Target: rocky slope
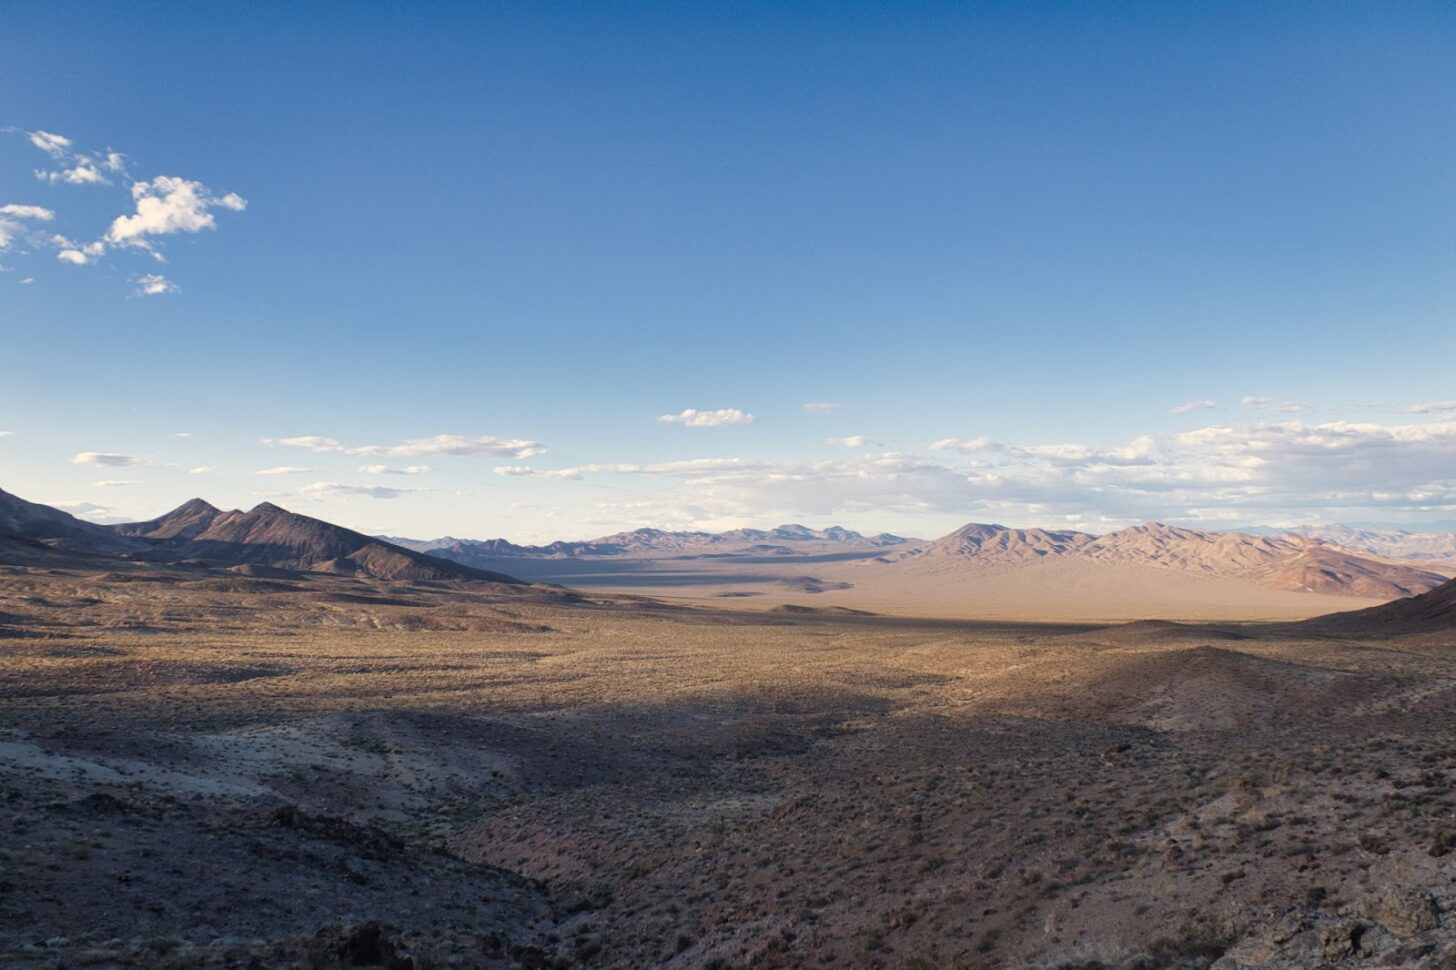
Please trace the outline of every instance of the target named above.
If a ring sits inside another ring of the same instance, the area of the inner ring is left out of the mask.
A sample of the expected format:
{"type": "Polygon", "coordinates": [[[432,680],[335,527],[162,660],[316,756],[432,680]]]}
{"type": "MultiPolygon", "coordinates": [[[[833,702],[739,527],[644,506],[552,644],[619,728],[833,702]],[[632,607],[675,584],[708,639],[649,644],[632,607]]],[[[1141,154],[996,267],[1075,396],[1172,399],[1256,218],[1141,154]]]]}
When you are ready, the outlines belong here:
{"type": "Polygon", "coordinates": [[[1399,636],[1404,635],[1456,631],[1456,579],[1422,594],[1363,610],[1327,615],[1307,621],[1298,626],[1332,634],[1399,636]]]}

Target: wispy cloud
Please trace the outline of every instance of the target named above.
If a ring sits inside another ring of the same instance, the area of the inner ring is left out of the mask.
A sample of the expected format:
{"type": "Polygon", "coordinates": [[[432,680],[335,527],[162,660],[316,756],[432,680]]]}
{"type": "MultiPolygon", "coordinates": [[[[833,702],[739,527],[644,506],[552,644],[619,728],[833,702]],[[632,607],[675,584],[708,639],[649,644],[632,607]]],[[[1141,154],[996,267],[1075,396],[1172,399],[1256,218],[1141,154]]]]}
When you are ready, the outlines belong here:
{"type": "Polygon", "coordinates": [[[113,507],[85,501],[52,501],[45,503],[86,520],[100,524],[112,524],[127,521],[127,517],[118,514],[113,507]]]}
{"type": "Polygon", "coordinates": [[[206,475],[217,474],[221,471],[217,466],[197,466],[189,469],[187,474],[194,475],[206,475]]]}
{"type": "Polygon", "coordinates": [[[400,488],[377,485],[356,485],[333,482],[316,482],[298,489],[296,494],[311,499],[320,499],[336,497],[365,497],[375,499],[393,499],[405,495],[429,490],[423,489],[400,488]]]}
{"type": "Polygon", "coordinates": [[[714,427],[752,424],[755,419],[753,415],[736,408],[724,408],[712,410],[701,410],[688,408],[676,414],[666,414],[659,416],[657,420],[662,423],[675,423],[690,427],[714,427]]]}
{"type": "Polygon", "coordinates": [[[66,156],[72,143],[70,139],[64,136],[41,130],[26,133],[31,144],[54,157],[60,158],[66,156]]]}
{"type": "Polygon", "coordinates": [[[1408,412],[1418,414],[1439,414],[1456,413],[1456,400],[1442,401],[1427,402],[1410,406],[1408,412]]]}
{"type": "Polygon", "coordinates": [[[841,413],[845,411],[846,407],[843,403],[826,401],[805,402],[802,407],[805,412],[812,414],[824,415],[841,413]]]}
{"type": "Polygon", "coordinates": [[[546,448],[541,443],[525,439],[500,437],[492,435],[463,436],[452,434],[441,434],[428,438],[410,439],[400,444],[347,446],[335,439],[321,436],[302,436],[274,439],[263,439],[265,444],[304,448],[317,453],[337,453],[360,457],[421,457],[439,455],[467,457],[481,457],[525,459],[546,453],[546,448]]]}
{"type": "Polygon", "coordinates": [[[1215,400],[1201,399],[1199,400],[1189,400],[1171,407],[1169,411],[1174,414],[1185,414],[1193,412],[1215,410],[1219,409],[1220,405],[1215,400]]]}
{"type": "Polygon", "coordinates": [[[583,477],[581,468],[567,468],[551,470],[538,469],[530,466],[498,466],[494,468],[494,474],[511,477],[535,477],[566,480],[578,480],[583,477]]]}
{"type": "Polygon", "coordinates": [[[1410,424],[1331,422],[1314,424],[1290,421],[1208,425],[1174,434],[1144,435],[1113,445],[1072,442],[1020,444],[983,439],[942,439],[936,458],[904,453],[857,455],[817,462],[714,457],[643,465],[604,464],[555,469],[505,465],[500,474],[543,477],[642,476],[678,483],[678,487],[655,488],[648,505],[659,521],[690,522],[763,521],[780,516],[982,517],[1027,524],[1055,521],[1122,524],[1150,519],[1199,522],[1213,526],[1300,517],[1313,521],[1365,518],[1392,512],[1456,513],[1456,421],[1410,424]]]}
{"type": "Polygon", "coordinates": [[[982,436],[970,439],[948,438],[938,439],[930,444],[930,450],[937,451],[955,450],[964,453],[968,453],[985,450],[993,446],[989,437],[982,436]]]}
{"type": "Polygon", "coordinates": [[[308,467],[289,466],[276,466],[257,470],[253,474],[260,476],[279,476],[314,473],[316,469],[308,467]]]}
{"type": "Polygon", "coordinates": [[[140,480],[99,480],[92,482],[93,487],[98,487],[105,488],[127,486],[142,484],[140,480]]]}
{"type": "Polygon", "coordinates": [[[399,467],[392,467],[382,464],[372,464],[360,466],[359,471],[367,474],[384,475],[420,475],[429,473],[431,469],[425,465],[414,465],[399,467]]]}
{"type": "Polygon", "coordinates": [[[48,222],[54,220],[55,214],[53,210],[35,205],[12,204],[0,205],[0,216],[7,216],[24,219],[48,222]]]}
{"type": "Polygon", "coordinates": [[[70,460],[74,464],[90,464],[117,467],[133,466],[143,464],[142,459],[134,456],[118,453],[108,453],[89,451],[74,454],[70,460]]]}
{"type": "Polygon", "coordinates": [[[134,293],[139,296],[154,296],[178,292],[180,287],[160,274],[146,274],[135,279],[136,286],[134,293]]]}
{"type": "Polygon", "coordinates": [[[1308,406],[1301,403],[1281,400],[1267,396],[1255,395],[1245,395],[1240,400],[1240,404],[1250,410],[1271,413],[1298,413],[1308,410],[1308,406]]]}
{"type": "Polygon", "coordinates": [[[0,252],[4,252],[17,245],[46,245],[47,238],[34,227],[33,223],[53,221],[55,214],[52,210],[43,207],[26,204],[8,203],[0,206],[0,252]]]}
{"type": "Polygon", "coordinates": [[[863,435],[849,435],[851,436],[833,437],[826,438],[826,443],[830,445],[854,449],[862,448],[869,443],[869,439],[863,435]]]}

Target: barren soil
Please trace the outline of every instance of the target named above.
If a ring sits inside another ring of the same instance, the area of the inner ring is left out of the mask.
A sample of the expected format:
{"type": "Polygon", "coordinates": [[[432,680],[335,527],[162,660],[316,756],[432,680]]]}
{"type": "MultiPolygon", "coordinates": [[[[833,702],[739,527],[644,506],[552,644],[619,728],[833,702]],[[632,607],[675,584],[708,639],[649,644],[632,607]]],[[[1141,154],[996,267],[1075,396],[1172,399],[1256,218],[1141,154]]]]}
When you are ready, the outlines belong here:
{"type": "Polygon", "coordinates": [[[1456,966],[1456,634],[1398,640],[1300,639],[1266,628],[1148,623],[1122,627],[916,619],[824,610],[835,594],[782,589],[799,610],[687,609],[626,597],[312,577],[251,577],[201,570],[0,567],[0,963],[7,966],[286,967],[1165,967],[1456,966]]]}

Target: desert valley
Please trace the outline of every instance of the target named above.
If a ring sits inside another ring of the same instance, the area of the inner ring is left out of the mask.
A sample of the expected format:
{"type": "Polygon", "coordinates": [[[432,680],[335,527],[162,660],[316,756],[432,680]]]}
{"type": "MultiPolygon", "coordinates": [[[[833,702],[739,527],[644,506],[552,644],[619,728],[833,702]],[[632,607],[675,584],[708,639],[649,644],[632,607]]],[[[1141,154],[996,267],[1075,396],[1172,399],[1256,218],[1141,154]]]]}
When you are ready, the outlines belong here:
{"type": "Polygon", "coordinates": [[[1456,5],[1448,0],[1301,2],[660,2],[217,3],[7,0],[0,16],[0,970],[1456,970],[1456,5]]]}
{"type": "Polygon", "coordinates": [[[806,967],[1262,968],[1455,965],[1456,907],[1456,590],[1449,558],[1399,559],[1305,537],[1222,535],[1152,526],[1101,536],[972,525],[933,543],[795,528],[725,535],[638,533],[532,549],[498,542],[390,543],[265,504],[245,513],[193,502],[153,521],[103,528],[5,493],[0,511],[0,861],[0,963],[25,967],[806,967]]]}

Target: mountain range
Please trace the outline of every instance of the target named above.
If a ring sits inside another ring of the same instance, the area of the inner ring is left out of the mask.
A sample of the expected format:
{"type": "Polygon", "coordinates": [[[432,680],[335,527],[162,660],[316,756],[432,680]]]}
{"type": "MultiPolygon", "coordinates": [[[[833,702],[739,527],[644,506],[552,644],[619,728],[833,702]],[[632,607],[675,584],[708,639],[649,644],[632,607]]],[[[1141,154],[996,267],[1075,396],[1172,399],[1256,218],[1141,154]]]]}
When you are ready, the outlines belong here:
{"type": "Polygon", "coordinates": [[[668,531],[649,527],[581,541],[559,541],[544,545],[518,545],[504,539],[472,540],[447,537],[431,540],[417,540],[395,537],[380,537],[402,547],[465,564],[486,563],[501,559],[595,559],[613,557],[648,558],[713,556],[753,556],[786,557],[877,551],[921,542],[887,533],[869,536],[837,526],[816,530],[795,523],[764,530],[743,528],[719,533],[699,531],[668,531]]]}
{"type": "MultiPolygon", "coordinates": [[[[166,562],[192,561],[228,567],[261,567],[407,581],[462,580],[520,583],[510,572],[589,585],[615,585],[600,568],[611,561],[641,572],[662,564],[682,571],[712,569],[716,577],[752,573],[758,580],[818,591],[911,584],[934,577],[940,588],[951,590],[989,578],[1066,563],[1111,578],[1119,569],[1248,582],[1273,590],[1385,600],[1421,595],[1443,585],[1449,577],[1433,568],[1444,545],[1428,536],[1324,529],[1368,550],[1421,549],[1430,558],[1409,560],[1349,547],[1318,536],[1210,532],[1152,523],[1098,535],[1072,530],[1023,529],[975,522],[931,542],[884,533],[868,536],[839,526],[816,530],[797,524],[719,532],[640,529],[586,540],[522,546],[503,539],[469,540],[450,537],[427,541],[370,536],[264,502],[247,511],[221,509],[196,498],[153,520],[110,526],[88,523],[57,509],[0,491],[0,552],[12,558],[44,551],[166,562]],[[802,572],[812,562],[815,576],[802,572]]],[[[1045,573],[1049,584],[1070,572],[1045,573]]]]}
{"type": "Polygon", "coordinates": [[[388,538],[399,546],[478,568],[508,568],[511,560],[532,561],[534,570],[556,563],[566,574],[575,560],[587,565],[605,560],[685,563],[696,560],[785,565],[811,560],[853,565],[855,583],[873,584],[876,576],[984,577],[1068,560],[1109,567],[1142,567],[1196,576],[1243,579],[1270,589],[1387,600],[1425,592],[1444,583],[1448,576],[1426,566],[1428,561],[1389,561],[1392,557],[1350,549],[1318,537],[1203,531],[1151,522],[1101,535],[1071,530],[1025,529],[973,522],[933,542],[881,533],[870,537],[838,526],[817,531],[801,525],[784,525],[770,530],[742,529],[719,533],[641,529],[588,540],[524,546],[503,539],[468,540],[449,537],[428,541],[388,538]]]}
{"type": "Polygon", "coordinates": [[[1442,532],[1420,533],[1391,528],[1364,528],[1341,525],[1303,526],[1288,530],[1288,534],[1317,539],[1353,551],[1393,559],[1439,563],[1456,563],[1456,532],[1442,532]]]}
{"type": "Polygon", "coordinates": [[[1083,560],[1099,564],[1152,567],[1205,576],[1248,579],[1268,588],[1375,599],[1392,599],[1425,592],[1445,583],[1447,576],[1418,566],[1362,556],[1317,539],[1211,532],[1150,523],[1098,536],[1082,532],[1014,529],[999,525],[971,524],[935,541],[877,558],[874,564],[892,570],[910,573],[998,573],[1056,560],[1083,560]]]}
{"type": "Polygon", "coordinates": [[[196,498],[160,517],[144,522],[105,526],[84,522],[58,509],[32,503],[0,490],[0,536],[9,546],[9,555],[50,550],[76,555],[105,556],[157,562],[192,562],[229,567],[258,567],[408,581],[467,580],[520,584],[514,577],[433,557],[265,502],[247,511],[222,510],[196,498]]]}

